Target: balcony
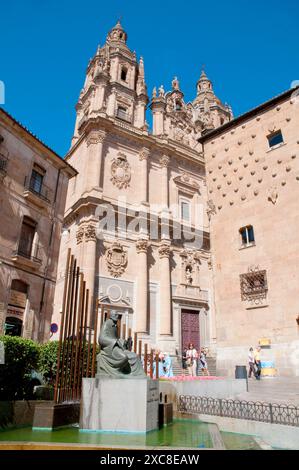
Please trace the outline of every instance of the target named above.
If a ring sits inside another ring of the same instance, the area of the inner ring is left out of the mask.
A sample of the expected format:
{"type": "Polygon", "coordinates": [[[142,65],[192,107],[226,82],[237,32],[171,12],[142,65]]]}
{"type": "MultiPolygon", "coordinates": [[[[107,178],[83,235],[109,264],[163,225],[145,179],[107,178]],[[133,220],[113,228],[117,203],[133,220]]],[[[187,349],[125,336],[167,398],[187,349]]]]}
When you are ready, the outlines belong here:
{"type": "Polygon", "coordinates": [[[180,302],[186,303],[194,303],[192,304],[200,303],[204,303],[208,304],[209,300],[209,292],[206,290],[202,290],[199,285],[195,285],[182,283],[177,286],[175,291],[172,296],[173,300],[180,302]]]}
{"type": "Polygon", "coordinates": [[[41,246],[37,243],[30,245],[26,239],[20,239],[19,246],[17,250],[13,252],[12,256],[12,260],[16,263],[34,269],[36,269],[40,267],[42,263],[42,251],[41,246]]]}
{"type": "Polygon", "coordinates": [[[33,176],[29,177],[26,177],[24,187],[24,198],[33,203],[37,206],[42,208],[47,207],[51,204],[52,200],[53,191],[49,188],[39,179],[33,176]]]}
{"type": "Polygon", "coordinates": [[[1,153],[0,154],[0,179],[5,177],[7,173],[7,169],[8,159],[6,156],[1,153]]]}

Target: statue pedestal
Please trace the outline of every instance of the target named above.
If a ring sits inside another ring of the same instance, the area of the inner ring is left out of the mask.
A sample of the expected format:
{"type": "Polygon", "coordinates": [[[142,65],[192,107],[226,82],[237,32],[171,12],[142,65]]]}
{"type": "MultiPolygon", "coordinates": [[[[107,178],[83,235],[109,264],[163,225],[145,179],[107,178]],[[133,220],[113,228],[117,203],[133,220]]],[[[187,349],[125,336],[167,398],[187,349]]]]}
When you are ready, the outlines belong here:
{"type": "Polygon", "coordinates": [[[104,376],[99,378],[84,378],[82,385],[81,410],[80,413],[80,431],[87,431],[126,432],[147,432],[158,428],[159,406],[159,382],[148,378],[136,379],[132,378],[128,379],[116,379],[104,376]]]}

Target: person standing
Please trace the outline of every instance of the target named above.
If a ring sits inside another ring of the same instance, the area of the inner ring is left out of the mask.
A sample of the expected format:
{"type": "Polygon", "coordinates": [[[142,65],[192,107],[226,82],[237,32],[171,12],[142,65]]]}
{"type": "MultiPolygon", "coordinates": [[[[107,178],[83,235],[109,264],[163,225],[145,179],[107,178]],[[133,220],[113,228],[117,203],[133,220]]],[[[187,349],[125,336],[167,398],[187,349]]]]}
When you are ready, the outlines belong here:
{"type": "Polygon", "coordinates": [[[164,363],[165,377],[172,377],[174,376],[172,366],[172,360],[168,353],[164,353],[164,363]]]}
{"type": "Polygon", "coordinates": [[[184,349],[182,353],[182,365],[183,373],[185,376],[185,372],[187,369],[187,347],[184,347],[184,349]]]}
{"type": "Polygon", "coordinates": [[[186,362],[188,371],[190,376],[196,376],[197,360],[197,355],[198,357],[197,351],[192,343],[189,343],[188,349],[186,353],[186,358],[187,358],[186,362]]]}
{"type": "Polygon", "coordinates": [[[203,375],[209,376],[208,364],[207,363],[206,356],[204,348],[201,348],[199,359],[201,371],[202,371],[203,375]]]}
{"type": "Polygon", "coordinates": [[[261,370],[261,360],[260,355],[261,347],[257,347],[254,353],[254,358],[255,364],[257,369],[256,374],[255,376],[257,380],[260,380],[261,370]]]}
{"type": "Polygon", "coordinates": [[[252,375],[252,373],[254,378],[256,376],[255,365],[255,361],[253,349],[254,348],[250,347],[248,355],[248,359],[249,369],[248,378],[251,378],[252,375]]]}

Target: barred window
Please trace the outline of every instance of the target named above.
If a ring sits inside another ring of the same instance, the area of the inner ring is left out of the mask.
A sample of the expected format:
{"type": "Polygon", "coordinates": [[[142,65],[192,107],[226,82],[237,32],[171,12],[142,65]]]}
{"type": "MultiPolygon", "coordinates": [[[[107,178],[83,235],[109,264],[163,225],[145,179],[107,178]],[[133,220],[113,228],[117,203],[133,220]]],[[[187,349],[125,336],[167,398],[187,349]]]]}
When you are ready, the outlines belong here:
{"type": "Polygon", "coordinates": [[[241,299],[244,301],[248,300],[252,300],[260,298],[265,298],[268,290],[267,281],[266,270],[262,270],[260,271],[255,271],[246,273],[240,275],[241,299]]]}

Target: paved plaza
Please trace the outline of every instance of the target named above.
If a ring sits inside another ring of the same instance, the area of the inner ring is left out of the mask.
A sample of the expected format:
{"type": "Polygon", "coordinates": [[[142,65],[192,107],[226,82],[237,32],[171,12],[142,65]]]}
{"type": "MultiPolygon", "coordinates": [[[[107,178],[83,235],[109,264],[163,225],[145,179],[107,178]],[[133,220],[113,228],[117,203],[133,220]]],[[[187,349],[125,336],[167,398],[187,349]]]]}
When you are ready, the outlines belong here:
{"type": "Polygon", "coordinates": [[[237,399],[241,399],[249,401],[258,401],[274,403],[286,403],[299,406],[299,377],[275,377],[271,378],[262,378],[259,382],[255,379],[248,379],[248,386],[249,390],[248,392],[244,392],[236,396],[237,399]]]}

